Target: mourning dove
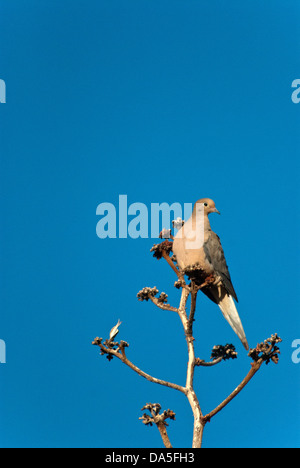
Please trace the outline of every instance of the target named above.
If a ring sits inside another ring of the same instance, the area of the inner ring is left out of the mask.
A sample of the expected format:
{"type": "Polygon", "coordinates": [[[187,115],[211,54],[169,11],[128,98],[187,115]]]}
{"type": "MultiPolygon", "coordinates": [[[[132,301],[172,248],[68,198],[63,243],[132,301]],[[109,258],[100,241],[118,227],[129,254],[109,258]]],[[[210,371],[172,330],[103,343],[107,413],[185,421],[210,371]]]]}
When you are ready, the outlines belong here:
{"type": "Polygon", "coordinates": [[[233,286],[221,243],[219,237],[211,229],[208,217],[210,213],[220,213],[216,208],[213,200],[205,198],[197,201],[194,207],[192,215],[188,221],[184,224],[175,237],[173,244],[173,252],[176,257],[179,268],[189,276],[194,279],[197,285],[201,286],[201,290],[214,302],[219,306],[224,316],[240,339],[247,351],[249,348],[243,327],[233,299],[238,300],[233,286]]]}

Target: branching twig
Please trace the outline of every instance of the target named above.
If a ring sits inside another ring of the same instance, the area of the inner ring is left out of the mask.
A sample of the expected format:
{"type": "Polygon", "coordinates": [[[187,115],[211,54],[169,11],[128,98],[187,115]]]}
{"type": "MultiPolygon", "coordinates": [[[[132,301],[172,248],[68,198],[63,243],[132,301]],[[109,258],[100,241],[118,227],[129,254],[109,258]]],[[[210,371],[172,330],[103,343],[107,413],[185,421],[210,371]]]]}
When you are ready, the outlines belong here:
{"type": "Polygon", "coordinates": [[[154,244],[150,251],[150,252],[154,252],[153,256],[159,260],[159,259],[164,258],[172,269],[176,274],[179,280],[181,281],[182,287],[187,288],[188,288],[185,282],[184,275],[174,264],[173,259],[169,256],[172,251],[172,249],[173,243],[167,240],[159,244],[154,244]]]}
{"type": "Polygon", "coordinates": [[[101,350],[101,354],[106,354],[111,357],[115,357],[119,359],[138,374],[146,379],[151,382],[165,386],[179,391],[185,394],[185,388],[179,385],[153,377],[140,369],[130,361],[127,357],[125,353],[125,347],[129,346],[127,342],[122,341],[119,343],[112,343],[118,349],[114,349],[107,346],[107,340],[102,344],[103,339],[97,337],[91,344],[99,346],[101,350]]]}
{"type": "Polygon", "coordinates": [[[203,417],[202,420],[204,424],[212,419],[211,418],[221,411],[231,401],[237,396],[250,381],[258,371],[265,361],[267,365],[271,359],[273,362],[278,363],[278,353],[280,353],[279,349],[275,344],[282,341],[280,337],[279,338],[277,334],[273,335],[262,343],[258,344],[256,348],[249,351],[249,355],[254,361],[250,370],[246,376],[243,380],[238,386],[225,400],[212,411],[203,417]]]}
{"type": "Polygon", "coordinates": [[[156,424],[162,438],[164,444],[166,448],[172,448],[170,440],[168,436],[166,428],[168,425],[166,422],[167,419],[175,420],[175,413],[169,409],[160,414],[161,405],[157,403],[155,404],[146,404],[142,409],[142,411],[146,409],[151,413],[151,416],[145,413],[143,415],[140,419],[146,425],[151,425],[156,424]]]}
{"type": "Polygon", "coordinates": [[[154,297],[150,297],[150,300],[159,308],[163,310],[166,310],[178,313],[178,309],[174,307],[173,307],[169,304],[165,304],[161,302],[156,298],[154,297]]]}
{"type": "MultiPolygon", "coordinates": [[[[243,380],[227,398],[208,414],[203,415],[194,387],[194,379],[195,367],[211,367],[225,360],[238,358],[235,348],[232,344],[214,346],[211,356],[211,361],[207,362],[195,356],[193,329],[195,317],[197,295],[200,289],[215,282],[215,278],[206,276],[199,265],[195,264],[183,271],[175,266],[176,258],[170,256],[172,249],[172,242],[166,240],[160,244],[154,245],[151,250],[157,259],[164,258],[176,274],[178,279],[175,283],[175,287],[181,290],[180,306],[176,308],[167,303],[168,296],[164,292],[158,296],[159,291],[156,287],[152,288],[145,287],[136,295],[141,302],[150,300],[160,309],[177,313],[182,323],[187,344],[188,354],[186,385],[184,386],[158,379],[146,373],[140,369],[127,358],[125,350],[129,345],[126,341],[115,342],[114,340],[117,335],[120,322],[111,330],[109,339],[103,342],[102,338],[97,338],[93,341],[93,345],[97,345],[101,350],[101,354],[106,356],[110,361],[115,356],[139,375],[149,381],[181,392],[186,396],[190,404],[194,417],[193,448],[200,448],[202,444],[202,438],[205,425],[237,396],[256,374],[264,362],[267,364],[271,361],[277,364],[280,352],[277,344],[282,340],[275,334],[249,351],[249,356],[254,361],[249,372],[243,380]],[[189,315],[186,310],[187,300],[191,293],[191,302],[189,315]],[[191,286],[187,285],[184,277],[185,273],[191,281],[191,286]],[[193,281],[197,276],[197,284],[193,281]]],[[[160,414],[161,406],[157,404],[147,404],[143,409],[150,411],[151,416],[145,413],[141,419],[146,426],[156,424],[160,432],[165,447],[172,448],[166,429],[166,419],[175,419],[175,414],[170,409],[160,414]]],[[[169,231],[164,234],[173,239],[169,231]]]]}
{"type": "Polygon", "coordinates": [[[237,352],[235,351],[235,347],[231,344],[227,344],[224,346],[221,345],[215,346],[214,345],[211,356],[212,361],[207,362],[198,358],[196,360],[195,365],[198,366],[210,367],[215,365],[219,363],[224,360],[225,361],[231,359],[236,359],[237,357],[237,352]]]}
{"type": "Polygon", "coordinates": [[[189,318],[187,317],[186,310],[186,303],[190,292],[183,288],[182,291],[180,305],[178,313],[180,317],[184,330],[186,338],[188,350],[188,362],[187,369],[186,390],[186,394],[194,416],[194,427],[192,448],[200,448],[202,444],[202,438],[204,426],[202,423],[202,412],[200,406],[200,404],[194,389],[194,378],[195,362],[196,360],[194,347],[193,326],[196,303],[196,294],[193,299],[193,294],[192,292],[191,308],[189,318]]]}
{"type": "Polygon", "coordinates": [[[138,292],[137,296],[140,302],[145,300],[148,301],[149,299],[158,307],[163,310],[166,310],[174,312],[178,312],[178,309],[166,303],[167,301],[168,296],[166,293],[162,292],[158,298],[155,297],[158,293],[159,292],[156,287],[153,288],[147,287],[144,288],[138,292]]]}

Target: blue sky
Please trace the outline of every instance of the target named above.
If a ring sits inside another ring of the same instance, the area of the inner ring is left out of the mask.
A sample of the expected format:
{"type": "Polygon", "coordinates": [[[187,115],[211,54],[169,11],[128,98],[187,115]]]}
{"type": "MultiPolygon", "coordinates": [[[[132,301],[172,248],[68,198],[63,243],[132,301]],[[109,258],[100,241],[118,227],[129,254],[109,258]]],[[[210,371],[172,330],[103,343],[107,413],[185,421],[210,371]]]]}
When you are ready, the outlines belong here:
{"type": "MultiPolygon", "coordinates": [[[[178,316],[137,301],[136,293],[145,286],[155,286],[169,294],[170,304],[177,306],[180,293],[173,288],[174,275],[167,265],[152,258],[150,251],[155,239],[99,239],[96,234],[96,207],[103,202],[118,203],[119,194],[127,194],[129,204],[167,202],[192,203],[202,197],[212,197],[223,216],[211,218],[212,227],[221,238],[239,301],[238,309],[251,347],[276,332],[282,337],[280,364],[264,367],[244,391],[206,426],[203,447],[300,447],[299,424],[300,365],[292,363],[292,341],[299,338],[299,106],[291,101],[292,81],[300,78],[299,44],[299,2],[295,0],[195,1],[97,0],[27,0],[0,1],[0,76],[7,84],[7,104],[0,104],[1,169],[0,178],[1,231],[0,338],[6,342],[7,364],[0,364],[0,447],[161,447],[157,429],[144,427],[138,419],[145,403],[159,401],[164,409],[171,408],[176,414],[176,422],[170,422],[169,435],[175,447],[190,447],[192,436],[192,415],[184,396],[146,381],[115,360],[109,363],[91,343],[95,336],[106,336],[119,317],[123,322],[119,336],[130,343],[128,357],[149,374],[183,384],[187,360],[186,345],[178,316]]],[[[207,413],[220,403],[239,383],[249,370],[250,360],[217,307],[203,295],[198,298],[195,332],[197,356],[207,360],[214,344],[234,342],[240,358],[208,369],[197,369],[196,388],[203,411],[207,413]]]]}

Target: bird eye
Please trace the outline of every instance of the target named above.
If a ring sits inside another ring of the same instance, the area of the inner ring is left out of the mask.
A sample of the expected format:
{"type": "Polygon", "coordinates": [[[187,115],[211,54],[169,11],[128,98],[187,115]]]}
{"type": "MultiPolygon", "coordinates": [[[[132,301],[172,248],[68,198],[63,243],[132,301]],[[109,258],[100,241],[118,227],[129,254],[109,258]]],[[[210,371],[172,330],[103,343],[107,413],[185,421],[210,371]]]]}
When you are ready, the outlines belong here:
{"type": "Polygon", "coordinates": [[[203,205],[207,207],[208,205],[208,203],[203,203],[205,204],[203,205]]]}

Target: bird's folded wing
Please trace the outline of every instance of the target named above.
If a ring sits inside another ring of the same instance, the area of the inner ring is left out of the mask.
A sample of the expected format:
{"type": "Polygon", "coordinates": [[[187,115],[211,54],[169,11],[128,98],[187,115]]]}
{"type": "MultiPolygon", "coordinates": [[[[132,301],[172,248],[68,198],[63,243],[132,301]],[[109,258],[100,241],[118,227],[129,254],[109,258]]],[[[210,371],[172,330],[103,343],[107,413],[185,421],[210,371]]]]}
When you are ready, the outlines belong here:
{"type": "Polygon", "coordinates": [[[219,275],[226,290],[229,295],[233,296],[238,303],[238,299],[233,286],[222,246],[218,235],[211,231],[205,242],[203,246],[204,252],[209,263],[213,266],[214,272],[219,275]]]}

